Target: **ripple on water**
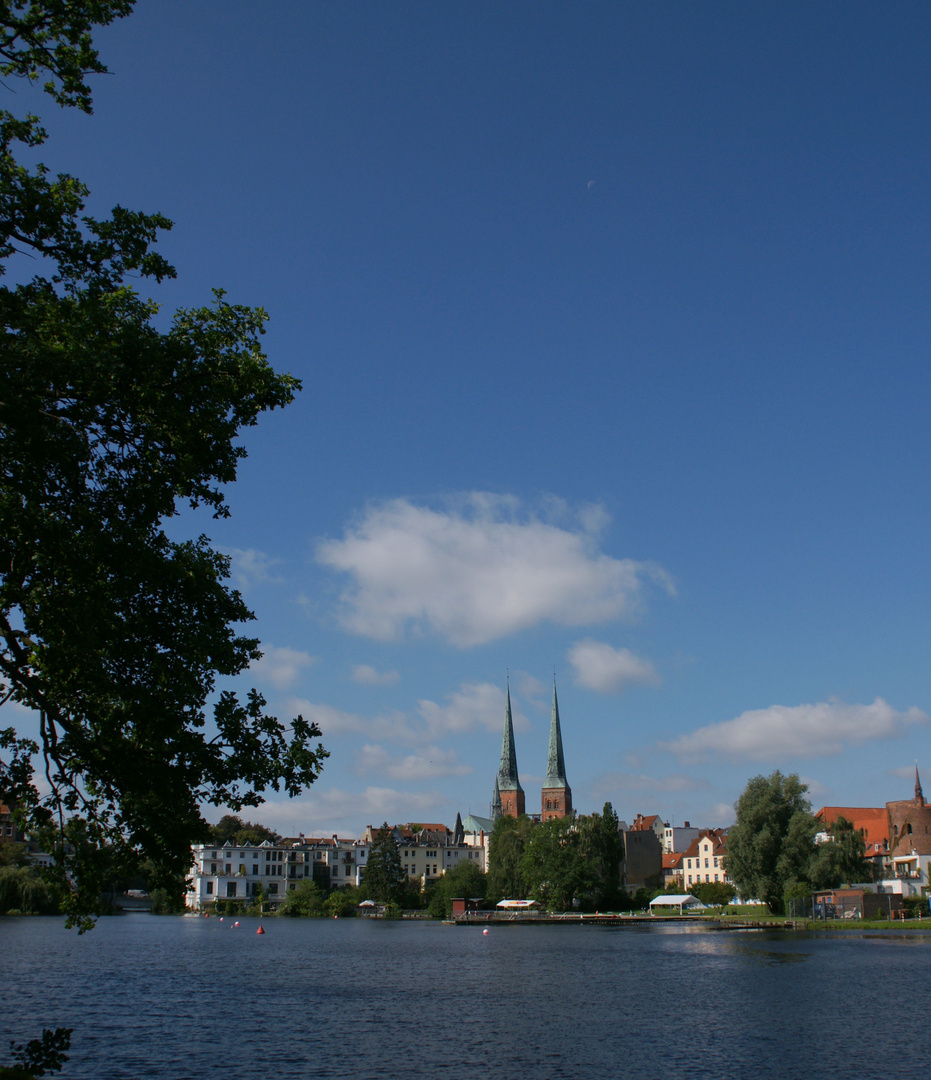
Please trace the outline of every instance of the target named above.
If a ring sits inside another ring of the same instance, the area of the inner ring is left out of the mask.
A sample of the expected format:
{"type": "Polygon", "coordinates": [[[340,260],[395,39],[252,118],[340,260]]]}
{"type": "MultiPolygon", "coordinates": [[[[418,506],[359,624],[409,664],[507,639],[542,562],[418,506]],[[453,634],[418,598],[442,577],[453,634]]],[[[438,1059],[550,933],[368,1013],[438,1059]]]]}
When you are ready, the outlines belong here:
{"type": "MultiPolygon", "coordinates": [[[[891,987],[909,985],[909,1007],[916,1017],[928,1012],[926,938],[913,936],[687,932],[677,927],[613,930],[578,926],[466,928],[418,922],[268,920],[263,937],[248,918],[238,930],[216,920],[135,915],[103,920],[92,933],[79,937],[51,919],[0,919],[0,975],[6,990],[0,1040],[30,1038],[44,1026],[74,1026],[73,1056],[61,1080],[114,1080],[222,1076],[224,1080],[250,1080],[270,1074],[414,1080],[445,1075],[457,1080],[591,1078],[823,1078],[886,1071],[888,1048],[884,1042],[863,1037],[889,1009],[891,987]],[[844,1009],[837,1008],[837,987],[843,987],[844,1009]]],[[[897,1079],[924,1076],[922,1062],[906,1058],[896,1062],[897,1079]]]]}

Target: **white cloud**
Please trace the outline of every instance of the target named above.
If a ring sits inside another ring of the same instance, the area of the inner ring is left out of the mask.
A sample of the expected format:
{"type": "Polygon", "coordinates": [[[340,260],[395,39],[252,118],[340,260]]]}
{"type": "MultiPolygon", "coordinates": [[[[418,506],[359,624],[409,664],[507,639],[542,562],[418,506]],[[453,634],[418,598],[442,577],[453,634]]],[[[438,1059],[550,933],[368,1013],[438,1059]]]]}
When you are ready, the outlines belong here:
{"type": "Polygon", "coordinates": [[[604,693],[615,693],[632,684],[658,685],[660,680],[651,663],[624,648],[615,649],[610,645],[588,638],[573,644],[566,655],[575,672],[574,679],[576,685],[604,693]]]}
{"type": "Polygon", "coordinates": [[[370,665],[362,664],[353,665],[352,674],[352,680],[358,684],[373,686],[385,686],[398,684],[400,678],[399,673],[395,670],[380,672],[370,665]]]}
{"type": "Polygon", "coordinates": [[[280,564],[281,560],[274,558],[259,550],[232,548],[228,553],[231,558],[231,577],[237,588],[246,589],[259,584],[280,584],[284,579],[273,572],[272,568],[280,564]]]}
{"type": "Polygon", "coordinates": [[[391,824],[428,819],[435,820],[438,808],[446,805],[447,801],[440,792],[416,793],[401,791],[386,787],[369,786],[363,791],[318,788],[316,784],[307,795],[293,800],[267,801],[256,814],[264,824],[289,836],[301,831],[306,835],[326,836],[336,834],[354,838],[360,835],[366,823],[376,827],[386,820],[391,824]]]}
{"type": "Polygon", "coordinates": [[[665,776],[651,776],[644,773],[612,772],[595,777],[592,787],[594,793],[598,793],[599,798],[620,799],[629,792],[646,793],[661,797],[672,793],[695,790],[707,785],[683,774],[669,774],[665,776]]]}
{"type": "Polygon", "coordinates": [[[899,737],[912,725],[929,723],[929,715],[914,707],[903,713],[895,710],[878,696],[872,705],[849,705],[836,701],[790,707],[774,705],[766,709],[749,711],[732,720],[709,725],[663,745],[681,758],[702,759],[719,756],[736,761],[777,761],[785,758],[830,756],[841,754],[845,746],[899,737]]]}
{"type": "Polygon", "coordinates": [[[402,758],[394,757],[383,746],[367,744],[361,747],[356,756],[356,768],[360,773],[373,772],[401,782],[410,782],[443,777],[468,775],[473,772],[472,766],[459,763],[457,753],[452,750],[445,751],[435,746],[426,747],[402,758]]]}
{"type": "MultiPolygon", "coordinates": [[[[447,704],[440,705],[428,699],[418,700],[418,709],[431,737],[456,732],[473,732],[479,730],[498,732],[503,730],[506,705],[505,689],[490,683],[465,683],[459,690],[447,695],[447,704]]],[[[523,732],[531,730],[531,726],[512,699],[512,720],[516,731],[523,732]]]]}
{"type": "Polygon", "coordinates": [[[807,776],[801,776],[801,781],[807,786],[809,799],[816,804],[825,802],[825,797],[830,793],[830,789],[820,781],[807,776]]]}
{"type": "Polygon", "coordinates": [[[324,746],[328,738],[359,735],[370,738],[407,743],[422,742],[423,732],[413,727],[405,714],[397,712],[371,717],[346,712],[322,703],[315,703],[305,699],[292,699],[288,704],[288,712],[302,715],[306,721],[316,723],[321,732],[324,746]]]}
{"type": "Polygon", "coordinates": [[[549,709],[549,702],[552,692],[552,686],[523,671],[512,672],[512,678],[515,682],[521,694],[528,699],[535,699],[542,698],[542,701],[532,700],[534,707],[544,710],[549,709]]]}
{"type": "Polygon", "coordinates": [[[914,782],[916,768],[915,764],[892,768],[886,770],[886,775],[896,778],[914,782]]]}
{"type": "Polygon", "coordinates": [[[261,659],[251,664],[249,670],[261,680],[266,680],[279,689],[291,687],[299,679],[301,671],[315,664],[320,659],[305,652],[287,648],[265,647],[261,659]]]}
{"type": "Polygon", "coordinates": [[[735,822],[735,815],[734,806],[719,802],[712,804],[710,815],[712,821],[720,823],[720,827],[728,827],[735,822]]]}
{"type": "MultiPolygon", "coordinates": [[[[412,717],[400,711],[370,717],[343,711],[322,703],[296,698],[287,703],[288,712],[300,714],[309,722],[315,722],[321,731],[325,746],[327,738],[361,735],[364,739],[416,745],[450,735],[480,731],[501,733],[505,714],[505,691],[500,687],[489,683],[466,684],[446,697],[445,705],[426,699],[418,700],[418,717],[412,717]]],[[[516,732],[531,731],[531,726],[512,699],[512,716],[516,732]]]]}
{"type": "MultiPolygon", "coordinates": [[[[398,499],[373,508],[339,540],[321,541],[316,551],[318,562],[350,576],[351,582],[342,594],[341,623],[350,632],[381,640],[397,639],[406,631],[435,633],[456,645],[465,647],[486,643],[547,621],[576,627],[632,616],[640,606],[645,580],[652,579],[673,593],[669,575],[653,564],[611,557],[598,550],[595,530],[603,527],[604,515],[587,506],[573,529],[522,508],[518,499],[472,492],[441,511],[398,499]]],[[[551,514],[565,515],[565,507],[556,500],[546,505],[551,514]]]]}

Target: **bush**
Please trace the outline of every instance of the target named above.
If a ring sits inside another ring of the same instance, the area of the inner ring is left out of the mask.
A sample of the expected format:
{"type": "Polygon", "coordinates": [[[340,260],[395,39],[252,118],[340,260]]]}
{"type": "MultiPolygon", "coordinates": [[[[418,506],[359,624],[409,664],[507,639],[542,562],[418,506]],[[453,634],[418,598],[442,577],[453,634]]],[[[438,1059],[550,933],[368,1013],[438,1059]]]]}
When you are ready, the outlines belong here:
{"type": "Polygon", "coordinates": [[[150,897],[152,902],[151,910],[152,914],[161,915],[179,914],[183,909],[183,904],[178,898],[162,888],[157,888],[150,893],[150,897]]]}
{"type": "Polygon", "coordinates": [[[342,890],[334,890],[324,903],[324,908],[327,915],[333,917],[351,917],[356,915],[357,911],[356,905],[352,897],[342,890]]]}
{"type": "Polygon", "coordinates": [[[61,894],[58,888],[46,880],[37,868],[29,866],[10,866],[0,867],[0,914],[20,913],[45,915],[59,913],[61,904],[61,894]]]}
{"type": "Polygon", "coordinates": [[[903,899],[903,907],[906,918],[912,919],[916,919],[929,913],[928,901],[928,897],[908,897],[903,899]]]}

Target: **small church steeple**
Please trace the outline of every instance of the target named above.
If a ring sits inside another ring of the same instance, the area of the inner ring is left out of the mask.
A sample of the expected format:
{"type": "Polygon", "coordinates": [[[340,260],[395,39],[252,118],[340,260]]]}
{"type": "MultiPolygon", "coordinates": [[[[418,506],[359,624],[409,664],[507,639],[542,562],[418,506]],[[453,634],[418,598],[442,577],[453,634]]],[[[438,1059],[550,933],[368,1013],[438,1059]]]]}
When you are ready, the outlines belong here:
{"type": "Polygon", "coordinates": [[[541,816],[544,821],[553,818],[563,818],[572,812],[572,804],[571,791],[566,778],[555,677],[554,677],[553,700],[547,764],[547,772],[541,795],[541,816]]]}
{"type": "Polygon", "coordinates": [[[917,761],[916,760],[915,775],[915,801],[917,805],[923,807],[925,802],[919,776],[917,761]]]}
{"type": "Polygon", "coordinates": [[[500,813],[506,816],[517,817],[525,813],[525,795],[519,781],[514,738],[509,688],[508,684],[506,700],[506,711],[502,742],[501,760],[496,783],[496,792],[500,799],[500,813]]]}

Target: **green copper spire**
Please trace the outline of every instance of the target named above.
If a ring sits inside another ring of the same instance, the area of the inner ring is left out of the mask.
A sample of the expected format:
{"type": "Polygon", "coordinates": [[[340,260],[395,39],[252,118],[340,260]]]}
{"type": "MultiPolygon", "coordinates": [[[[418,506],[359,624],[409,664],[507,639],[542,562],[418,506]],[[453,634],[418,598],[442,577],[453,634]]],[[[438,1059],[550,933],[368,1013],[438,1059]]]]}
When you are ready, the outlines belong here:
{"type": "Polygon", "coordinates": [[[509,686],[507,690],[506,712],[502,743],[501,760],[497,781],[498,791],[523,793],[519,782],[512,719],[509,686]]]}
{"type": "Polygon", "coordinates": [[[554,788],[568,787],[566,778],[555,679],[554,685],[546,778],[543,787],[547,789],[554,788]]]}
{"type": "Polygon", "coordinates": [[[496,820],[502,816],[502,808],[497,774],[496,776],[493,795],[491,816],[493,820],[496,820]]]}

